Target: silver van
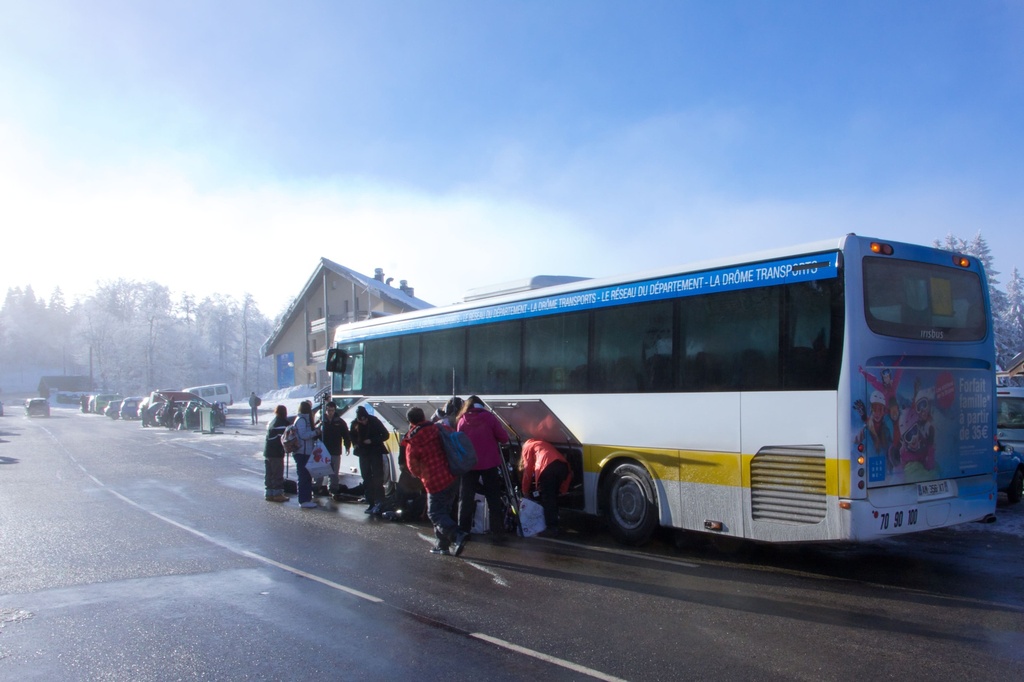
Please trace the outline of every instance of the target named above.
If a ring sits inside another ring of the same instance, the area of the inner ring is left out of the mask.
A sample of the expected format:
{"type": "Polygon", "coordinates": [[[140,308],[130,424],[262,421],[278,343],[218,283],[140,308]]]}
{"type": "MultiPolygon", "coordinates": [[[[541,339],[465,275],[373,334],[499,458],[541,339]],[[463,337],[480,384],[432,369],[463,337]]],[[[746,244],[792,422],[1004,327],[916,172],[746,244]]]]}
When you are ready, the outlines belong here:
{"type": "Polygon", "coordinates": [[[183,391],[195,394],[201,397],[211,403],[222,403],[226,405],[232,405],[233,403],[231,392],[227,384],[224,383],[184,388],[183,391]]]}

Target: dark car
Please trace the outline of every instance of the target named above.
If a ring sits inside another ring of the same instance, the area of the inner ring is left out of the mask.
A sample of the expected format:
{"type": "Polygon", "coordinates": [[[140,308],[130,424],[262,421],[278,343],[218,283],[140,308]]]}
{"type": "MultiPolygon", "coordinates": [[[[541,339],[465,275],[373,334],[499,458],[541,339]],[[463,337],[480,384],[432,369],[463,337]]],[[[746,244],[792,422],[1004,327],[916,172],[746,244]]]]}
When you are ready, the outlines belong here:
{"type": "Polygon", "coordinates": [[[26,400],[25,406],[26,416],[39,416],[50,417],[50,406],[48,402],[45,398],[33,398],[26,400]]]}
{"type": "Polygon", "coordinates": [[[998,387],[997,392],[997,439],[1002,447],[997,468],[997,486],[1000,492],[1006,492],[1008,503],[1013,504],[1019,503],[1024,497],[1024,387],[998,387]]]}
{"type": "Polygon", "coordinates": [[[139,418],[139,407],[143,399],[143,397],[126,397],[121,403],[120,412],[120,418],[123,420],[133,420],[139,418]]]}

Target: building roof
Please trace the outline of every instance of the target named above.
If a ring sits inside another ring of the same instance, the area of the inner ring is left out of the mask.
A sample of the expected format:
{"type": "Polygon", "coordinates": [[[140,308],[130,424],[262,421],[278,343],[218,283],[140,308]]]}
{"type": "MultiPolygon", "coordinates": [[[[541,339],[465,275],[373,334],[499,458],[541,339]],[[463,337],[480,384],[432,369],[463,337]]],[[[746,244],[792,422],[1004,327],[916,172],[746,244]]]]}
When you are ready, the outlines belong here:
{"type": "Polygon", "coordinates": [[[389,300],[407,311],[418,310],[434,307],[433,305],[410,294],[403,280],[401,288],[395,288],[385,281],[361,274],[326,258],[321,257],[318,265],[299,293],[294,299],[261,349],[261,354],[265,357],[276,343],[279,337],[301,311],[303,302],[311,291],[320,283],[324,271],[328,271],[371,291],[379,298],[389,300]]]}
{"type": "Polygon", "coordinates": [[[93,386],[91,377],[84,375],[59,375],[57,376],[45,376],[41,377],[38,388],[39,393],[47,393],[52,390],[71,392],[83,392],[92,390],[93,386]]]}
{"type": "Polygon", "coordinates": [[[1019,352],[1010,361],[1006,370],[1006,373],[1010,376],[1015,376],[1024,372],[1024,352],[1019,352]]]}

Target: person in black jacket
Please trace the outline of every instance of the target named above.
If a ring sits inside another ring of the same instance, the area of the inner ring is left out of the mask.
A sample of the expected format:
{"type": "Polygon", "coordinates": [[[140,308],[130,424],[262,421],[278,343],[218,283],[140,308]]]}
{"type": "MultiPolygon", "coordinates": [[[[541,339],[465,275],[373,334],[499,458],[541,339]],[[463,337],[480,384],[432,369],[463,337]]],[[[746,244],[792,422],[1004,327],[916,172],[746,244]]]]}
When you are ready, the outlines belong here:
{"type": "Polygon", "coordinates": [[[383,455],[387,454],[388,450],[385,444],[390,436],[387,430],[378,418],[369,414],[365,406],[361,405],[357,408],[357,417],[351,424],[350,434],[354,452],[359,458],[366,499],[368,506],[364,513],[379,516],[384,512],[385,498],[383,484],[383,455]]]}
{"type": "Polygon", "coordinates": [[[284,494],[284,460],[285,454],[281,440],[281,436],[291,421],[287,414],[287,408],[283,405],[279,405],[275,408],[274,417],[268,425],[264,450],[265,466],[265,500],[276,502],[286,502],[291,499],[284,494]]]}
{"type": "Polygon", "coordinates": [[[334,473],[330,476],[330,492],[334,494],[338,493],[340,482],[339,476],[340,458],[343,446],[346,451],[351,452],[351,443],[348,425],[338,413],[334,402],[329,401],[324,404],[320,420],[320,427],[324,446],[331,456],[331,465],[334,473]]]}

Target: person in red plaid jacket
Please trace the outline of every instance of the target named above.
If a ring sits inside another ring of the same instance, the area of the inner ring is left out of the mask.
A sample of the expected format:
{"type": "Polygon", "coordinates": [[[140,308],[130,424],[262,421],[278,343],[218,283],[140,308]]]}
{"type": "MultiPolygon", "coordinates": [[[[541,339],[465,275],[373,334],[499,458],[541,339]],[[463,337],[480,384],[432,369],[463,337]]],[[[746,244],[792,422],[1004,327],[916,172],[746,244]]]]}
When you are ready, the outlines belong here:
{"type": "Polygon", "coordinates": [[[426,419],[422,408],[413,407],[408,410],[406,417],[411,427],[403,439],[409,472],[421,480],[427,493],[427,516],[433,524],[438,543],[429,551],[434,554],[459,556],[470,534],[461,531],[451,513],[459,488],[459,479],[450,472],[448,462],[437,426],[426,419]]]}

